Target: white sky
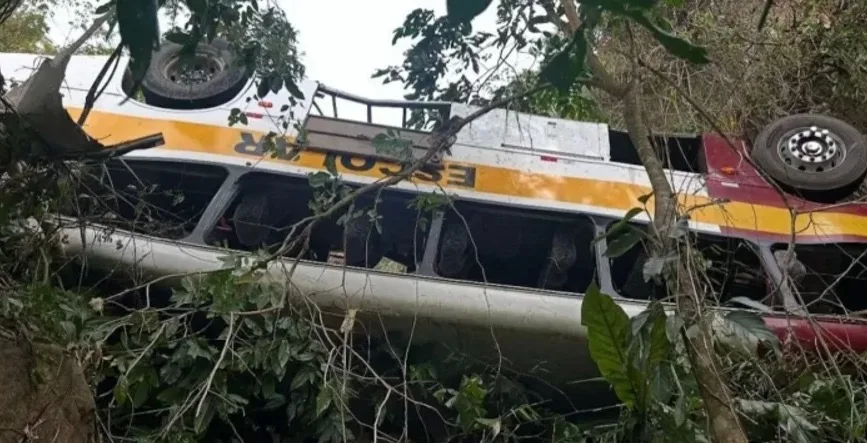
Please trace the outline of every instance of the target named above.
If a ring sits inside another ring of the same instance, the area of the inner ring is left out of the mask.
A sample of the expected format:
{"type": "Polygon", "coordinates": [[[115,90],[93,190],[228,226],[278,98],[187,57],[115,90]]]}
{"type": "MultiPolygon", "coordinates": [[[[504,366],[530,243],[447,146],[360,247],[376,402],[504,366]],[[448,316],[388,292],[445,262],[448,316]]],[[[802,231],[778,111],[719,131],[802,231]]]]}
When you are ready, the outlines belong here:
{"type": "MultiPolygon", "coordinates": [[[[299,32],[300,47],[303,52],[308,77],[344,91],[369,98],[388,99],[401,99],[404,92],[402,86],[397,84],[382,85],[380,79],[370,79],[371,74],[377,69],[402,62],[402,51],[408,47],[403,41],[396,47],[391,45],[392,31],[402,24],[407,14],[415,8],[433,9],[438,15],[445,13],[446,0],[275,0],[285,10],[290,21],[299,32]]],[[[57,11],[53,20],[51,34],[52,39],[61,43],[70,41],[76,37],[77,31],[72,31],[69,23],[70,11],[57,11]]],[[[473,22],[474,28],[493,30],[495,25],[495,3],[473,22]]]]}

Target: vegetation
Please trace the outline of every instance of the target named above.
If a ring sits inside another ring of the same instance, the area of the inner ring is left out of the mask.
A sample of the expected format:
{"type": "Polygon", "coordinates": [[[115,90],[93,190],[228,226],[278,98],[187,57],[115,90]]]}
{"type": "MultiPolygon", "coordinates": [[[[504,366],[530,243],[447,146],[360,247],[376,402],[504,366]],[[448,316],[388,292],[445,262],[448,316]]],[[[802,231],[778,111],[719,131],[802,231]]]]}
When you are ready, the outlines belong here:
{"type": "MultiPolygon", "coordinates": [[[[459,354],[447,355],[403,337],[363,337],[353,332],[359,313],[349,309],[335,322],[291,288],[261,279],[264,267],[280,253],[228,257],[225,270],[179,277],[179,288],[169,292],[148,281],[117,280],[99,286],[69,275],[71,267],[56,252],[52,216],[61,206],[84,206],[72,188],[101,161],[78,157],[74,168],[47,155],[16,157],[28,160],[0,189],[0,341],[59,347],[83,369],[82,379],[92,393],[95,424],[88,439],[106,441],[553,441],[564,442],[617,441],[856,441],[865,440],[867,393],[859,355],[821,356],[782,346],[754,312],[710,310],[717,301],[694,238],[685,227],[690,210],[663,174],[664,157],[648,139],[653,130],[737,130],[749,135],[770,118],[794,112],[823,110],[867,128],[863,104],[867,91],[863,22],[867,6],[838,0],[786,1],[618,0],[614,1],[528,0],[450,0],[445,17],[419,8],[395,32],[395,39],[412,43],[403,62],[373,75],[408,87],[412,99],[462,101],[480,106],[472,116],[444,123],[420,112],[413,116],[416,125],[434,124],[437,142],[422,160],[410,161],[393,177],[353,191],[333,169],[310,175],[315,216],[296,223],[279,252],[305,250],[311,232],[321,220],[348,209],[346,217],[378,217],[353,208],[354,200],[409,178],[468,122],[497,106],[568,118],[602,120],[625,127],[653,184],[653,194],[642,197],[625,221],[609,229],[609,257],[615,257],[640,240],[649,242],[653,252],[644,269],[645,279],[664,283],[672,304],[653,303],[631,319],[615,301],[594,285],[586,292],[581,314],[593,360],[622,403],[614,418],[600,423],[543,396],[527,378],[459,354]],[[514,75],[499,55],[519,50],[543,60],[539,68],[514,75]],[[472,20],[489,7],[496,7],[497,32],[473,30],[472,20]],[[645,211],[653,217],[649,233],[632,229],[627,220],[645,211]],[[44,227],[39,235],[21,227],[25,219],[44,227]]],[[[45,39],[45,12],[7,0],[1,5],[0,50],[59,53],[79,51],[105,25],[117,30],[118,46],[130,56],[133,81],[141,81],[161,36],[191,48],[202,40],[227,35],[261,75],[256,98],[284,89],[301,99],[297,84],[304,74],[293,27],[279,8],[245,0],[215,2],[114,0],[87,10],[97,16],[79,45],[57,51],[45,39]],[[162,33],[157,22],[159,9],[187,17],[185,22],[162,33]],[[22,22],[38,25],[15,34],[22,22]]],[[[4,120],[4,151],[29,150],[31,133],[14,131],[4,120]]],[[[19,439],[45,438],[29,414],[24,422],[0,428],[19,439]]],[[[421,213],[448,202],[422,195],[415,203],[421,213]]],[[[27,97],[13,104],[26,109],[27,97]]]]}
{"type": "Polygon", "coordinates": [[[53,52],[54,48],[53,44],[47,37],[48,26],[46,22],[46,18],[44,12],[38,11],[22,10],[12,15],[4,24],[4,31],[2,37],[0,37],[0,48],[5,52],[48,53],[53,52]]]}

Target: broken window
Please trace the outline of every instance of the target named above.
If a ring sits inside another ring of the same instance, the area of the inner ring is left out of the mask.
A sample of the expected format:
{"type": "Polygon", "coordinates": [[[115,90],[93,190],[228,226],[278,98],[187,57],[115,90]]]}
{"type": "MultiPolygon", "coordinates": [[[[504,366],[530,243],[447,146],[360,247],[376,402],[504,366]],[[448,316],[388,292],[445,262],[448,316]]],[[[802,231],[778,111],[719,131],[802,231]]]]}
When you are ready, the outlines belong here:
{"type": "MultiPolygon", "coordinates": [[[[355,200],[350,212],[344,211],[320,222],[312,230],[304,259],[334,264],[372,268],[392,272],[414,272],[422,256],[429,225],[429,216],[413,208],[413,194],[388,190],[362,196],[355,200]]],[[[272,253],[280,251],[287,257],[295,257],[303,250],[303,242],[293,240],[302,238],[301,231],[307,225],[298,223],[315,214],[311,208],[317,198],[307,178],[255,172],[245,175],[241,181],[239,191],[207,239],[208,243],[246,251],[265,249],[272,253]],[[293,235],[292,226],[299,226],[293,235]]]]}
{"type": "MultiPolygon", "coordinates": [[[[663,152],[667,155],[663,160],[666,168],[679,171],[696,173],[705,171],[705,161],[703,155],[702,139],[698,136],[677,136],[655,135],[650,138],[652,143],[658,152],[663,152]]],[[[628,133],[624,131],[609,130],[610,161],[638,165],[642,165],[636,150],[628,133]]]]}
{"type": "MultiPolygon", "coordinates": [[[[611,275],[611,281],[614,288],[620,295],[627,298],[645,300],[662,299],[667,295],[664,285],[659,281],[652,279],[645,281],[644,276],[644,266],[651,254],[648,243],[644,241],[639,241],[626,251],[616,257],[609,257],[609,263],[611,275]]],[[[619,229],[614,232],[610,227],[606,239],[609,250],[616,249],[615,242],[620,241],[620,236],[626,234],[619,229]]],[[[636,224],[628,224],[629,227],[640,232],[646,232],[646,228],[636,224]]]]}
{"type": "MultiPolygon", "coordinates": [[[[769,284],[760,259],[753,246],[748,242],[742,239],[705,234],[691,233],[691,240],[694,246],[701,254],[703,261],[689,264],[703,277],[702,282],[709,287],[712,295],[721,303],[735,297],[746,297],[763,303],[767,299],[769,284]]],[[[644,266],[651,255],[646,241],[640,241],[623,254],[610,260],[612,283],[620,295],[629,298],[647,300],[665,298],[667,294],[664,283],[657,278],[645,280],[644,266]]],[[[632,228],[645,232],[647,228],[633,223],[632,228]]],[[[607,242],[613,242],[610,237],[607,242]]]]}
{"type": "MultiPolygon", "coordinates": [[[[792,264],[787,274],[791,279],[795,297],[804,303],[810,312],[832,314],[843,314],[867,309],[867,299],[863,298],[864,288],[867,283],[867,247],[862,244],[795,245],[794,255],[788,259],[792,264]]],[[[781,257],[780,261],[785,260],[787,245],[780,244],[773,247],[775,254],[781,257]]]]}
{"type": "Polygon", "coordinates": [[[93,222],[165,238],[180,239],[191,234],[210,202],[216,194],[228,175],[225,167],[179,162],[127,159],[116,159],[101,165],[92,166],[82,171],[81,179],[77,184],[79,198],[64,205],[62,211],[65,215],[77,217],[93,222]]]}
{"type": "Polygon", "coordinates": [[[524,287],[583,293],[595,276],[596,266],[593,242],[595,225],[589,218],[550,212],[521,210],[469,202],[457,202],[445,214],[435,266],[436,272],[443,277],[524,287]]]}
{"type": "Polygon", "coordinates": [[[705,261],[704,268],[713,295],[722,303],[734,297],[743,297],[768,304],[772,303],[768,298],[771,286],[769,279],[754,245],[742,239],[704,234],[696,234],[694,238],[695,246],[702,254],[705,261]]]}

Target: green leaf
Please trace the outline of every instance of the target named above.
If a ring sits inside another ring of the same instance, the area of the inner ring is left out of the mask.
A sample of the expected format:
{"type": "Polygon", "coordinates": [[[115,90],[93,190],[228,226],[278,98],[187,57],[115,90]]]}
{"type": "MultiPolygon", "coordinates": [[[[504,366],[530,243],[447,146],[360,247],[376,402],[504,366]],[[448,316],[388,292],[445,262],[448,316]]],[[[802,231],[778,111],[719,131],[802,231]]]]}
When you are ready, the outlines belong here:
{"type": "Polygon", "coordinates": [[[651,311],[648,309],[641,312],[637,315],[630,319],[632,336],[638,336],[645,327],[647,323],[651,317],[651,311]]]}
{"type": "Polygon", "coordinates": [[[807,412],[800,408],[795,406],[778,402],[774,402],[757,400],[746,400],[740,399],[739,406],[744,413],[754,417],[772,418],[777,420],[781,428],[787,432],[789,437],[788,441],[792,441],[800,443],[809,443],[817,441],[813,433],[819,430],[817,426],[809,421],[807,412]]]}
{"type": "Polygon", "coordinates": [[[150,388],[149,383],[145,380],[141,380],[133,384],[132,389],[132,404],[134,408],[138,408],[146,402],[149,396],[150,388]]]}
{"type": "Polygon", "coordinates": [[[728,300],[726,304],[738,304],[752,308],[765,313],[772,313],[774,309],[758,301],[749,298],[744,296],[736,296],[738,297],[733,297],[728,300]]]}
{"type": "Polygon", "coordinates": [[[186,45],[190,43],[193,39],[192,35],[189,34],[180,30],[173,29],[165,33],[164,38],[168,41],[177,44],[182,45],[186,45]]]}
{"type": "Polygon", "coordinates": [[[309,175],[309,183],[311,187],[316,188],[321,188],[325,186],[331,178],[329,174],[320,170],[319,172],[313,173],[309,175]]]}
{"type": "Polygon", "coordinates": [[[686,415],[685,396],[681,394],[677,399],[674,410],[674,415],[675,425],[679,427],[683,425],[686,420],[686,415]]]}
{"type": "Polygon", "coordinates": [[[566,93],[574,85],[578,78],[587,74],[585,63],[587,51],[587,40],[584,31],[583,25],[574,33],[572,38],[563,49],[554,55],[540,70],[538,75],[540,80],[553,86],[561,93],[566,93]]]}
{"type": "Polygon", "coordinates": [[[290,385],[290,389],[294,390],[298,389],[306,384],[310,383],[315,379],[315,375],[312,371],[308,370],[301,370],[294,376],[292,381],[290,385]]]}
{"type": "Polygon", "coordinates": [[[277,93],[283,88],[283,84],[284,82],[283,77],[278,75],[273,75],[269,81],[270,87],[270,92],[277,93]]]}
{"type": "Polygon", "coordinates": [[[305,97],[303,93],[298,86],[292,79],[284,78],[284,85],[293,97],[299,99],[303,100],[305,97]]]}
{"type": "Polygon", "coordinates": [[[674,385],[673,374],[673,370],[670,363],[662,362],[661,364],[657,365],[652,374],[650,380],[650,391],[654,399],[661,403],[666,404],[669,402],[674,392],[672,388],[674,385]]]}
{"type": "Polygon", "coordinates": [[[658,375],[657,368],[661,362],[667,359],[670,345],[666,335],[666,315],[661,303],[653,302],[649,308],[642,312],[632,320],[632,336],[629,342],[628,359],[631,364],[628,369],[628,374],[636,393],[634,408],[638,411],[646,411],[650,407],[648,395],[659,387],[654,386],[655,382],[654,377],[658,375]]]}
{"type": "Polygon", "coordinates": [[[453,397],[446,402],[446,407],[454,407],[458,413],[458,422],[463,430],[467,431],[471,430],[477,419],[482,417],[485,412],[484,407],[484,402],[488,391],[484,386],[483,382],[478,375],[468,376],[465,375],[462,379],[460,388],[453,397]]]}
{"type": "Polygon", "coordinates": [[[338,172],[336,166],[336,156],[330,155],[326,155],[324,163],[326,169],[331,176],[338,177],[338,172]]]}
{"type": "Polygon", "coordinates": [[[725,324],[731,335],[739,341],[742,346],[752,350],[759,342],[763,342],[772,346],[775,350],[779,351],[779,342],[778,338],[765,324],[761,316],[753,312],[739,310],[730,312],[724,316],[725,324]]]}
{"type": "Polygon", "coordinates": [[[671,256],[664,257],[650,256],[645,262],[642,268],[642,274],[644,282],[648,282],[657,277],[662,275],[665,265],[676,262],[678,259],[678,255],[669,255],[671,256]]]}
{"type": "Polygon", "coordinates": [[[676,342],[680,336],[680,332],[684,325],[684,321],[679,315],[675,314],[667,317],[666,320],[666,324],[665,328],[667,337],[670,342],[676,342]]]}
{"type": "Polygon", "coordinates": [[[126,377],[121,376],[118,380],[113,389],[113,393],[115,401],[118,405],[122,405],[126,404],[128,397],[128,383],[126,377]]]}
{"type": "Polygon", "coordinates": [[[637,24],[647,29],[671,54],[694,63],[703,64],[709,62],[706,49],[695,45],[684,39],[674,35],[664,30],[652,20],[649,14],[651,9],[646,6],[651,3],[646,0],[612,1],[608,0],[582,0],[582,6],[598,8],[630,19],[637,24]]]}
{"type": "Polygon", "coordinates": [[[458,23],[469,23],[476,17],[485,11],[489,7],[493,0],[447,0],[447,16],[452,20],[458,23]]]}
{"type": "Polygon", "coordinates": [[[652,196],[654,194],[651,192],[652,193],[645,194],[641,196],[638,197],[638,201],[643,204],[647,204],[647,203],[652,196]]]}
{"type": "Polygon", "coordinates": [[[610,258],[616,258],[624,254],[641,241],[644,236],[643,232],[631,226],[627,225],[623,231],[612,240],[608,241],[605,253],[606,256],[610,258]]]}
{"type": "Polygon", "coordinates": [[[121,38],[121,44],[128,50],[130,58],[129,66],[133,83],[132,91],[137,91],[150,65],[153,52],[159,45],[159,26],[156,2],[135,0],[117,0],[116,6],[118,30],[121,38]]]}
{"type": "Polygon", "coordinates": [[[265,97],[271,90],[271,83],[269,78],[261,78],[257,87],[257,97],[261,98],[265,97]]]}
{"type": "Polygon", "coordinates": [[[662,274],[665,263],[664,259],[660,257],[654,256],[650,256],[645,262],[642,268],[642,274],[644,282],[648,282],[654,278],[662,274]]]}
{"type": "Polygon", "coordinates": [[[621,234],[624,230],[629,228],[629,222],[636,216],[643,211],[643,208],[635,207],[628,210],[624,217],[610,225],[607,230],[605,236],[610,237],[621,234]]]}
{"type": "Polygon", "coordinates": [[[648,370],[653,368],[668,357],[670,343],[667,336],[666,325],[667,318],[662,306],[658,303],[654,303],[651,308],[651,315],[649,341],[648,364],[648,370]]]}
{"type": "Polygon", "coordinates": [[[800,408],[783,404],[778,404],[778,413],[785,429],[794,442],[799,443],[810,443],[818,441],[812,434],[820,429],[817,426],[808,420],[807,412],[800,408]]]}
{"type": "Polygon", "coordinates": [[[103,4],[96,8],[95,13],[97,15],[101,15],[106,13],[109,12],[114,5],[114,1],[110,1],[108,2],[103,4]]]}
{"type": "Polygon", "coordinates": [[[638,396],[636,387],[630,377],[628,370],[630,366],[627,356],[630,330],[630,322],[628,317],[621,307],[617,305],[611,297],[602,293],[594,281],[586,291],[581,310],[581,322],[587,329],[587,336],[591,356],[596,363],[602,375],[613,387],[619,399],[626,405],[631,408],[638,396]]]}
{"type": "Polygon", "coordinates": [[[636,207],[632,208],[628,211],[627,212],[622,219],[617,222],[618,223],[626,223],[633,219],[633,218],[639,214],[644,211],[644,209],[640,207],[636,207]]]}
{"type": "Polygon", "coordinates": [[[200,413],[194,417],[194,425],[196,433],[201,434],[207,429],[216,412],[216,408],[212,400],[213,396],[209,396],[204,399],[200,413]]]}
{"type": "Polygon", "coordinates": [[[323,387],[319,392],[316,399],[316,417],[320,417],[325,410],[331,405],[332,398],[330,392],[327,387],[323,387]]]}
{"type": "Polygon", "coordinates": [[[282,406],[286,404],[286,399],[282,394],[276,393],[270,397],[268,397],[268,401],[266,403],[262,409],[269,410],[275,409],[282,406]]]}
{"type": "Polygon", "coordinates": [[[673,55],[697,64],[705,64],[709,62],[706,49],[695,45],[684,39],[674,35],[662,29],[655,23],[651,20],[646,11],[640,11],[628,10],[626,14],[638,24],[644,27],[653,34],[656,39],[673,55]]]}
{"type": "Polygon", "coordinates": [[[291,354],[291,350],[288,341],[284,340],[280,344],[278,350],[278,360],[280,368],[285,368],[289,360],[291,354]]]}

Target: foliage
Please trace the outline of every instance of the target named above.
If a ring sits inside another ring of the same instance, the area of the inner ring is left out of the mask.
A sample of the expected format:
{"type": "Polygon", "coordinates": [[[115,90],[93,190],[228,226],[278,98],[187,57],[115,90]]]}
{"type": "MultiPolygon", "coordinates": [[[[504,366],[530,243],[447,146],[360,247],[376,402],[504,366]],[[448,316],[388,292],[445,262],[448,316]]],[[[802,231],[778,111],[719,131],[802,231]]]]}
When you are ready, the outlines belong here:
{"type": "Polygon", "coordinates": [[[3,297],[3,324],[28,325],[29,334],[73,348],[87,365],[97,391],[101,419],[110,435],[141,441],[321,441],[357,441],[375,424],[379,438],[393,438],[406,433],[414,440],[434,436],[439,441],[491,441],[518,442],[532,436],[578,443],[595,432],[581,430],[563,414],[549,408],[515,376],[506,376],[495,368],[474,363],[461,354],[438,359],[428,346],[414,346],[411,352],[402,348],[397,336],[388,341],[366,339],[346,360],[334,358],[335,352],[347,353],[345,335],[324,329],[318,313],[302,303],[287,310],[282,288],[257,281],[240,260],[229,259],[226,270],[183,280],[182,288],[171,294],[151,288],[151,307],[122,306],[123,299],[60,290],[50,286],[22,288],[21,297],[3,297]],[[408,411],[408,401],[425,407],[408,411]],[[400,360],[401,355],[413,355],[410,361],[400,360]]]}
{"type": "MultiPolygon", "coordinates": [[[[659,303],[631,319],[613,299],[593,288],[587,292],[581,318],[588,331],[590,353],[627,408],[617,427],[582,423],[560,400],[532,389],[534,374],[518,374],[430,345],[407,344],[405,337],[393,336],[385,340],[367,336],[356,342],[344,327],[331,330],[321,320],[324,314],[301,298],[288,304],[286,288],[258,279],[261,272],[249,267],[256,257],[227,256],[225,270],[185,278],[174,292],[158,286],[123,289],[116,293],[98,293],[106,287],[57,287],[44,277],[57,269],[36,252],[45,247],[29,236],[14,235],[11,226],[0,238],[7,239],[2,250],[15,250],[24,268],[2,270],[28,284],[4,292],[1,304],[2,330],[65,345],[86,365],[96,390],[101,419],[110,434],[145,441],[214,441],[312,438],[322,441],[364,441],[374,431],[382,438],[396,438],[406,433],[412,441],[432,436],[438,441],[524,441],[528,438],[570,442],[615,441],[628,436],[659,442],[676,435],[679,441],[706,441],[703,432],[704,417],[681,339],[683,322],[665,313],[659,303]]],[[[791,388],[786,397],[745,397],[744,410],[762,409],[768,423],[750,431],[759,436],[776,428],[795,439],[811,438],[821,422],[838,435],[855,432],[834,415],[859,410],[859,405],[840,401],[839,391],[849,386],[818,374],[791,388]]],[[[51,201],[61,189],[43,186],[44,176],[16,194],[23,197],[6,223],[28,216],[43,217],[53,210],[41,202],[51,201]]],[[[340,190],[340,176],[310,177],[318,188],[340,190]]],[[[434,196],[418,200],[419,208],[443,204],[434,196]]],[[[755,322],[740,321],[757,336],[764,332],[755,322]]],[[[750,374],[749,359],[740,359],[738,372],[750,374]]],[[[344,323],[357,321],[358,311],[347,311],[344,323]]]]}
{"type": "MultiPolygon", "coordinates": [[[[166,39],[183,45],[183,53],[188,55],[193,53],[197,44],[202,41],[211,41],[217,37],[228,37],[238,52],[244,55],[243,60],[262,74],[266,81],[260,89],[260,95],[265,95],[268,90],[277,91],[284,87],[296,96],[301,96],[295,82],[304,75],[296,48],[295,30],[287,20],[281,9],[272,6],[260,8],[256,0],[229,0],[221,2],[203,2],[195,0],[155,0],[151,1],[109,0],[95,8],[96,15],[111,14],[112,22],[120,37],[120,43],[130,56],[130,68],[135,90],[149,67],[153,50],[159,46],[163,36],[159,26],[158,14],[162,10],[169,10],[175,18],[186,14],[187,20],[181,25],[175,25],[164,34],[166,39]]],[[[105,49],[91,48],[89,52],[106,53],[105,49]]]]}
{"type": "Polygon", "coordinates": [[[17,11],[0,25],[0,52],[47,53],[52,53],[55,49],[51,41],[47,38],[48,26],[46,14],[39,10],[29,8],[17,11]]]}
{"type": "Polygon", "coordinates": [[[327,355],[310,323],[294,316],[282,315],[278,309],[283,303],[281,292],[270,285],[248,281],[230,269],[197,280],[185,279],[183,290],[174,293],[168,308],[188,313],[161,318],[157,311],[141,311],[113,331],[118,337],[116,348],[107,350],[112,357],[107,360],[103,376],[114,380],[113,397],[107,406],[110,422],[125,425],[131,414],[155,414],[152,428],[144,426],[137,430],[144,435],[188,435],[209,441],[228,441],[230,435],[254,441],[266,438],[269,433],[290,436],[323,435],[322,441],[340,441],[343,420],[334,406],[338,388],[325,379],[321,369],[327,360],[327,355]],[[256,315],[246,313],[255,310],[268,312],[256,315]]]}
{"type": "MultiPolygon", "coordinates": [[[[52,42],[47,35],[50,29],[49,24],[55,19],[54,12],[60,9],[70,9],[79,12],[73,20],[77,26],[82,24],[77,20],[83,17],[89,17],[89,12],[95,8],[91,0],[32,0],[24,2],[10,2],[13,4],[18,3],[11,15],[0,22],[0,52],[16,52],[46,54],[53,54],[57,49],[57,42],[52,42]]],[[[94,49],[90,47],[88,53],[93,53],[94,49]]],[[[6,8],[9,2],[5,2],[3,8],[6,8]]]]}
{"type": "MultiPolygon", "coordinates": [[[[631,319],[611,297],[602,293],[594,286],[587,292],[582,309],[582,323],[587,327],[590,351],[600,370],[627,408],[627,415],[620,421],[623,426],[618,433],[645,441],[710,441],[703,431],[704,411],[698,407],[698,387],[687,361],[682,334],[683,323],[678,317],[665,314],[659,304],[653,304],[645,311],[631,319]]],[[[863,414],[854,410],[867,401],[863,381],[856,382],[851,374],[826,374],[820,363],[814,363],[805,368],[802,357],[796,353],[757,355],[755,347],[749,354],[742,354],[743,338],[733,341],[718,336],[721,345],[735,352],[725,360],[735,378],[732,383],[741,399],[738,404],[742,413],[750,418],[748,428],[752,440],[765,441],[781,438],[786,441],[809,442],[824,441],[862,441],[866,423],[863,414]],[[799,371],[800,375],[791,380],[791,375],[799,371]]],[[[768,333],[757,314],[735,310],[737,319],[726,315],[726,322],[743,329],[745,334],[761,337],[773,346],[777,339],[768,333]]]]}
{"type": "MultiPolygon", "coordinates": [[[[409,14],[401,27],[395,29],[393,43],[403,39],[413,40],[412,45],[406,53],[402,64],[377,70],[372,77],[383,78],[383,83],[400,82],[411,91],[406,98],[466,102],[480,104],[488,101],[511,80],[496,77],[503,61],[492,55],[525,51],[547,59],[537,75],[540,79],[557,87],[558,94],[553,96],[564,100],[568,93],[575,92],[576,81],[586,74],[585,60],[588,46],[595,41],[599,25],[606,19],[628,19],[648,29],[657,40],[675,55],[694,63],[708,62],[705,50],[665,30],[668,26],[654,13],[655,3],[641,0],[600,1],[580,2],[580,11],[583,21],[580,30],[568,41],[564,41],[550,28],[552,24],[545,14],[544,9],[553,10],[554,2],[541,0],[501,0],[497,6],[497,29],[495,33],[480,31],[473,33],[469,23],[489,2],[465,2],[461,8],[451,8],[446,16],[436,17],[432,10],[416,9],[409,14]],[[481,65],[492,60],[495,64],[482,72],[481,65]]],[[[423,116],[415,115],[414,123],[421,124],[423,116]]]]}
{"type": "MultiPolygon", "coordinates": [[[[728,1],[712,2],[685,1],[683,7],[669,7],[659,10],[675,31],[707,49],[713,58],[713,69],[697,67],[670,57],[658,48],[653,40],[640,35],[633,41],[644,62],[662,76],[649,73],[642,78],[648,124],[656,131],[689,132],[714,130],[708,119],[686,101],[685,94],[690,96],[724,131],[743,135],[750,139],[765,125],[777,118],[795,113],[816,112],[837,116],[861,128],[867,127],[867,116],[859,104],[865,100],[867,77],[862,69],[852,68],[863,65],[864,43],[863,27],[853,24],[864,19],[867,8],[863,2],[814,1],[784,1],[771,9],[763,30],[757,30],[758,11],[765,6],[765,0],[752,0],[745,2],[728,1]]],[[[628,60],[621,55],[627,48],[627,32],[622,30],[611,30],[610,37],[600,43],[600,57],[615,73],[629,69],[628,60]]],[[[618,105],[602,94],[593,94],[606,120],[618,126],[623,124],[618,105]]]]}
{"type": "MultiPolygon", "coordinates": [[[[122,291],[107,291],[108,284],[63,286],[65,268],[42,237],[21,228],[21,220],[45,218],[55,206],[57,177],[29,171],[34,179],[4,184],[0,210],[0,252],[2,333],[63,344],[88,367],[99,402],[99,413],[106,434],[141,441],[363,441],[370,432],[387,440],[484,441],[708,441],[706,414],[684,340],[695,328],[657,302],[630,318],[618,302],[594,285],[585,294],[580,318],[586,329],[590,355],[624,407],[620,421],[600,426],[579,421],[573,412],[533,389],[529,374],[516,374],[429,346],[402,343],[403,337],[360,337],[349,328],[365,314],[353,309],[342,311],[340,329],[323,320],[336,312],[323,313],[293,288],[266,282],[248,258],[228,256],[223,271],[185,277],[176,290],[150,285],[134,287],[124,278],[122,291]]],[[[665,50],[661,61],[690,69],[707,62],[708,52],[688,41],[710,42],[697,25],[678,27],[679,3],[631,0],[581,2],[582,28],[568,41],[560,37],[546,10],[551,1],[503,0],[497,5],[497,32],[473,32],[471,23],[492,1],[448,2],[448,16],[438,18],[431,10],[414,10],[394,38],[415,40],[403,64],[375,73],[387,81],[399,81],[413,90],[408,98],[467,101],[478,104],[544,83],[556,86],[514,104],[520,109],[573,118],[604,118],[607,108],[582,87],[588,81],[586,59],[593,49],[610,48],[635,33],[641,44],[665,50]],[[529,50],[547,61],[541,69],[513,77],[480,76],[492,52],[512,47],[529,50]]],[[[719,322],[714,334],[742,414],[749,417],[749,436],[762,440],[815,441],[822,436],[841,442],[864,438],[867,398],[861,373],[810,365],[794,378],[791,358],[756,313],[739,311],[723,315],[707,314],[698,325],[719,322]],[[757,344],[769,345],[776,353],[759,354],[757,344]]],[[[285,88],[300,99],[296,81],[304,75],[293,27],[281,11],[244,0],[139,2],[114,0],[98,10],[116,14],[122,44],[133,57],[133,71],[140,77],[161,34],[156,23],[157,8],[189,8],[187,24],[170,30],[165,37],[191,48],[200,40],[226,35],[263,76],[256,95],[262,97],[285,88]]],[[[313,213],[322,214],[350,192],[331,162],[329,171],[310,175],[313,213]]],[[[636,207],[606,234],[609,259],[623,254],[647,236],[628,222],[644,210],[636,207]]],[[[834,33],[820,22],[806,22],[813,44],[823,38],[857,47],[859,35],[852,24],[834,33]]],[[[385,133],[374,139],[377,149],[402,157],[408,147],[397,133],[385,133]]],[[[667,274],[678,257],[650,257],[643,270],[645,281],[667,274]]],[[[813,61],[832,64],[859,56],[826,46],[813,61]]],[[[841,99],[843,92],[835,89],[838,72],[813,80],[841,99]]],[[[684,221],[670,234],[682,247],[691,247],[684,221]]],[[[412,202],[420,210],[444,203],[433,197],[412,202]]],[[[348,212],[347,217],[366,216],[376,223],[377,211],[348,212]]],[[[606,63],[617,65],[617,51],[602,52],[606,63]]],[[[697,7],[687,19],[709,20],[697,7]]],[[[244,124],[240,109],[233,116],[244,124]]],[[[415,114],[417,124],[428,116],[415,114]]]]}
{"type": "MultiPolygon", "coordinates": [[[[603,116],[596,101],[586,88],[580,85],[574,85],[566,91],[560,91],[556,89],[545,89],[531,95],[516,100],[511,103],[511,107],[516,111],[521,112],[579,121],[603,121],[603,116]]],[[[522,91],[529,90],[538,85],[539,81],[533,71],[526,71],[516,76],[505,85],[493,91],[493,97],[502,97],[518,95],[522,91]]]]}

